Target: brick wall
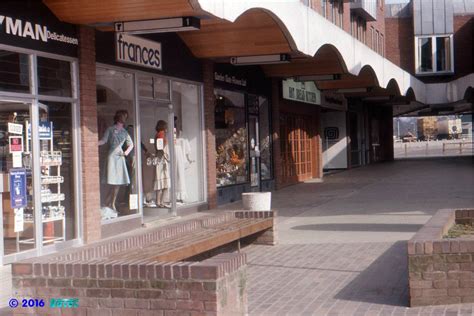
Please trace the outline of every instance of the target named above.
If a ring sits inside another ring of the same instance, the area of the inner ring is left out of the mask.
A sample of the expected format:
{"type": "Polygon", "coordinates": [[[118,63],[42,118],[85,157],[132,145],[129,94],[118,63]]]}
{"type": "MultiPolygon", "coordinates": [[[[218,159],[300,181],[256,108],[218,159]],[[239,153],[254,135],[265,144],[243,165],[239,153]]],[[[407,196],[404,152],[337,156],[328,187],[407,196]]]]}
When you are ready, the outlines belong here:
{"type": "Polygon", "coordinates": [[[79,58],[80,112],[81,153],[82,177],[82,200],[83,222],[83,230],[84,242],[88,243],[101,238],[100,192],[99,172],[98,137],[97,114],[96,87],[95,45],[95,36],[94,29],[84,26],[80,26],[78,30],[79,38],[79,58]]]}
{"type": "Polygon", "coordinates": [[[410,306],[438,305],[443,304],[474,303],[474,240],[461,238],[451,239],[443,239],[442,236],[447,233],[451,226],[456,222],[474,222],[474,210],[439,210],[408,243],[408,261],[409,283],[410,306]]]}
{"type": "Polygon", "coordinates": [[[92,263],[84,264],[78,263],[18,264],[13,267],[13,286],[20,297],[43,298],[46,306],[41,308],[16,309],[13,314],[62,315],[66,309],[50,308],[50,300],[54,298],[79,298],[79,307],[70,310],[73,315],[125,315],[129,316],[146,315],[188,315],[192,314],[207,315],[245,315],[247,311],[246,276],[245,270],[246,258],[244,253],[220,254],[203,262],[150,263],[136,262],[132,264],[118,262],[112,263],[92,263]]]}
{"type": "Polygon", "coordinates": [[[215,107],[214,84],[214,62],[206,60],[203,63],[203,74],[204,106],[204,118],[205,140],[206,144],[207,188],[208,204],[210,209],[216,208],[217,204],[216,168],[215,127],[215,107]]]}
{"type": "Polygon", "coordinates": [[[385,28],[388,35],[385,42],[386,44],[386,58],[406,71],[413,74],[415,69],[414,54],[414,42],[413,19],[411,18],[385,18],[385,28]]]}

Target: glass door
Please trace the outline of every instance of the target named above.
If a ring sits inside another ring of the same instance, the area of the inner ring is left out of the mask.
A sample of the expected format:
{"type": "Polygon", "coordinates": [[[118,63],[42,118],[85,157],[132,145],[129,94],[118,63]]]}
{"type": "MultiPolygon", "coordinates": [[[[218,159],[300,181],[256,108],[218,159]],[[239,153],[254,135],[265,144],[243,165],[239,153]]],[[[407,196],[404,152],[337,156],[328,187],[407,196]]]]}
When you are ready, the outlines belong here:
{"type": "Polygon", "coordinates": [[[259,137],[259,123],[258,116],[254,115],[249,115],[249,139],[250,145],[249,143],[250,153],[250,174],[252,191],[260,191],[260,160],[259,137]]]}
{"type": "Polygon", "coordinates": [[[0,246],[0,255],[3,249],[3,255],[11,255],[36,248],[35,218],[33,172],[33,151],[31,143],[28,139],[31,121],[31,103],[14,101],[0,101],[0,192],[2,199],[0,206],[2,210],[2,215],[0,219],[3,241],[0,246]]]}
{"type": "Polygon", "coordinates": [[[175,160],[174,150],[176,135],[176,130],[174,127],[174,114],[170,104],[147,100],[139,100],[140,149],[141,153],[141,196],[144,222],[169,217],[176,215],[176,200],[174,179],[176,179],[175,160]]]}

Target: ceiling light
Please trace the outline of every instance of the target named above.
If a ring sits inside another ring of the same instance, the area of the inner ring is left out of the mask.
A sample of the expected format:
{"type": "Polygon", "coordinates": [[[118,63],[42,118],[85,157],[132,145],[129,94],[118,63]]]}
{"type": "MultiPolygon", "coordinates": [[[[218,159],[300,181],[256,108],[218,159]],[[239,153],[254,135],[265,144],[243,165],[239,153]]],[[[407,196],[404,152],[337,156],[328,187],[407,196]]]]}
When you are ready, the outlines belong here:
{"type": "Polygon", "coordinates": [[[230,63],[234,65],[252,65],[269,64],[273,64],[288,63],[292,60],[289,54],[276,54],[272,55],[262,55],[252,56],[230,57],[230,63]]]}
{"type": "Polygon", "coordinates": [[[180,17],[176,18],[172,18],[152,20],[133,21],[121,22],[115,22],[115,32],[123,32],[131,34],[140,34],[157,33],[174,32],[185,31],[200,30],[200,20],[195,17],[180,17]]]}
{"type": "Polygon", "coordinates": [[[299,76],[295,77],[294,81],[298,82],[311,81],[323,81],[340,80],[341,78],[341,74],[327,74],[325,75],[317,75],[299,76]]]}

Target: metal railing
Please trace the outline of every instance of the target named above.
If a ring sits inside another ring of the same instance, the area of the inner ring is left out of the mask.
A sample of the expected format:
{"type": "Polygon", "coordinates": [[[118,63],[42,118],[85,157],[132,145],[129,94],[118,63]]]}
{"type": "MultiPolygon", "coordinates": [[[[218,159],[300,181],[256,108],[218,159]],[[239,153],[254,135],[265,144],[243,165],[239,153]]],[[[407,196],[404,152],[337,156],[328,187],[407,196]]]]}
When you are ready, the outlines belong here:
{"type": "Polygon", "coordinates": [[[463,156],[474,155],[474,143],[472,139],[465,140],[455,140],[433,141],[421,141],[405,143],[394,143],[394,158],[399,158],[431,157],[456,156],[463,156]]]}

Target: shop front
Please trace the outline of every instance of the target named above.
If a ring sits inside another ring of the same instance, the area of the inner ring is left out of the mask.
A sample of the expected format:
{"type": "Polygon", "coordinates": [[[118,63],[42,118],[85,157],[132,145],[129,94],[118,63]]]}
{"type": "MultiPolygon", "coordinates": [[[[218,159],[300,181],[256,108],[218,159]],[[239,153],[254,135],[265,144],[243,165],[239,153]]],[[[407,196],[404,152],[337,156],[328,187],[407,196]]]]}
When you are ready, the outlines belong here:
{"type": "Polygon", "coordinates": [[[269,82],[258,67],[238,67],[225,64],[216,64],[214,68],[215,122],[217,203],[222,204],[240,200],[241,193],[252,191],[269,191],[274,188],[272,151],[271,126],[271,107],[269,98],[271,87],[269,82]]]}
{"type": "Polygon", "coordinates": [[[206,208],[205,178],[202,97],[202,72],[200,62],[192,56],[176,34],[152,35],[148,38],[107,32],[96,32],[96,49],[97,61],[96,74],[99,153],[100,207],[102,222],[102,237],[113,235],[122,230],[136,228],[149,221],[176,216],[206,208]],[[135,54],[127,49],[132,46],[140,48],[144,53],[135,54]],[[147,58],[138,58],[139,54],[147,58]]]}
{"type": "Polygon", "coordinates": [[[280,156],[281,166],[279,184],[281,187],[307,180],[321,177],[320,155],[319,118],[320,114],[321,94],[313,82],[297,82],[292,79],[287,79],[281,81],[281,98],[279,101],[279,116],[280,156]]]}
{"type": "Polygon", "coordinates": [[[80,243],[82,235],[81,226],[81,190],[79,172],[78,123],[77,49],[79,44],[74,26],[61,23],[39,4],[29,3],[7,2],[0,10],[0,193],[2,198],[0,224],[0,265],[55,251],[80,243]]]}

